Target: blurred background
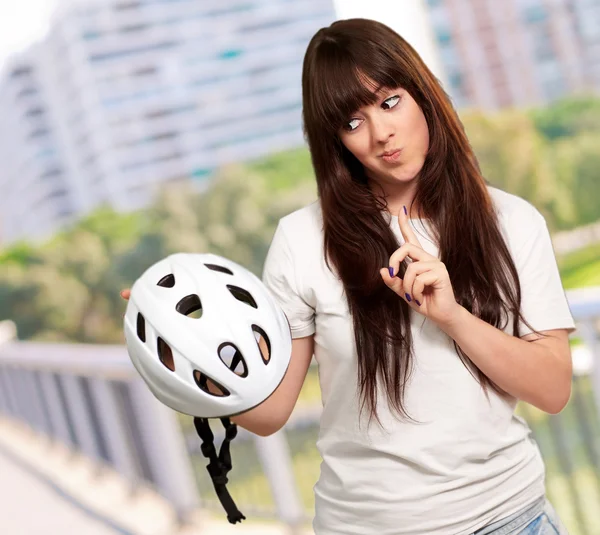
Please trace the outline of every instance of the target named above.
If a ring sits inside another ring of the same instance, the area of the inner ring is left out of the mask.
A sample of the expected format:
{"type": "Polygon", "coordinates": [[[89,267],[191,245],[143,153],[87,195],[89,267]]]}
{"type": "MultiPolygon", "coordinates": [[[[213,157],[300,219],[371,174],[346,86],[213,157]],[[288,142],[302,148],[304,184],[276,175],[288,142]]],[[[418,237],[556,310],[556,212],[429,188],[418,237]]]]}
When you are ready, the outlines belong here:
{"type": "MultiPolygon", "coordinates": [[[[242,264],[259,276],[278,219],[316,199],[316,186],[301,128],[301,65],[308,42],[317,30],[340,18],[362,17],[380,20],[409,40],[437,76],[458,109],[488,182],[528,200],[543,213],[551,230],[562,279],[578,329],[571,337],[574,362],[574,388],[570,403],[560,415],[550,416],[522,403],[517,411],[529,422],[546,461],[548,494],[572,535],[600,535],[600,0],[63,0],[22,0],[0,5],[0,325],[0,532],[10,535],[37,533],[229,533],[227,525],[210,523],[224,515],[214,493],[190,418],[179,415],[155,401],[133,370],[123,345],[122,320],[125,304],[119,296],[149,265],[173,252],[213,252],[242,264]],[[46,511],[42,520],[28,512],[46,511]]],[[[312,488],[318,477],[320,459],[315,448],[321,406],[316,366],[312,367],[293,415],[285,429],[269,438],[256,437],[241,429],[231,448],[234,464],[228,489],[249,520],[236,528],[237,533],[308,532],[314,509],[312,488]]],[[[217,444],[224,437],[215,422],[217,444]]]]}

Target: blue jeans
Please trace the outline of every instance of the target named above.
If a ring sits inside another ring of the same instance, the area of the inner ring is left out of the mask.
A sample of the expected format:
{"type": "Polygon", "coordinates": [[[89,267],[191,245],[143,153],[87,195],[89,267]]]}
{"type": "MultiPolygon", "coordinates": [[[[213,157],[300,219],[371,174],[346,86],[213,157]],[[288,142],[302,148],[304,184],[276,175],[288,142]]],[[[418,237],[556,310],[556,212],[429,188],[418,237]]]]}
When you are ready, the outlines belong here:
{"type": "Polygon", "coordinates": [[[476,531],[473,535],[569,535],[550,502],[544,496],[528,507],[506,518],[484,527],[476,531]]]}

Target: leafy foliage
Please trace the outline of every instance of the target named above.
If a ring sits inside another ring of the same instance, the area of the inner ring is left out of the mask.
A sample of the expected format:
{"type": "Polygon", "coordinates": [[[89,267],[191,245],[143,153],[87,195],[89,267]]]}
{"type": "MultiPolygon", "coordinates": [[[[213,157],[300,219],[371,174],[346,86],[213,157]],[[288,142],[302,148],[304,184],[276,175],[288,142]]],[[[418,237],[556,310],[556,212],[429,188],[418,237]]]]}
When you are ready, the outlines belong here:
{"type": "MultiPolygon", "coordinates": [[[[0,320],[10,318],[17,324],[20,338],[97,343],[121,343],[124,305],[118,290],[128,287],[153,263],[174,252],[212,252],[240,263],[259,276],[277,223],[281,217],[315,200],[317,195],[310,156],[304,147],[260,160],[224,167],[206,189],[199,188],[193,181],[165,186],[148,209],[133,213],[120,213],[105,205],[43,244],[17,243],[0,252],[0,320]]],[[[600,152],[600,100],[586,97],[565,100],[545,109],[522,111],[510,110],[495,114],[468,112],[462,118],[485,177],[491,184],[527,199],[540,209],[553,230],[568,229],[600,219],[600,152]]],[[[587,270],[586,265],[574,260],[565,266],[571,288],[587,270]]]]}

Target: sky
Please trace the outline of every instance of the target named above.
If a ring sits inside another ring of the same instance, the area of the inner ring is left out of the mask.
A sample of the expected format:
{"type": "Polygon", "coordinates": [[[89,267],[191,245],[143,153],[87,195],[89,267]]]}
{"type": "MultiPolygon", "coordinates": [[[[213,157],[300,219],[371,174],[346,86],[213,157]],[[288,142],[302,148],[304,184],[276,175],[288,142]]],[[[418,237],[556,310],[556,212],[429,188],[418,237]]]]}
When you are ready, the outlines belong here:
{"type": "Polygon", "coordinates": [[[19,0],[15,2],[9,1],[0,1],[0,66],[3,65],[9,55],[24,49],[44,35],[50,15],[57,4],[59,0],[19,0]]]}

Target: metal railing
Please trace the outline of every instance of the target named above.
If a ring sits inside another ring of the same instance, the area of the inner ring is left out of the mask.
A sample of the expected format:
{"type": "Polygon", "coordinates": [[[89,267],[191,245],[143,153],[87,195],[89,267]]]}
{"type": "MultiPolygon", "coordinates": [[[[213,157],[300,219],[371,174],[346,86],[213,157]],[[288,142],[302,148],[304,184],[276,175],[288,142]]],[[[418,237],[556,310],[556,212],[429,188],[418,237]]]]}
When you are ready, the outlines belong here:
{"type": "MultiPolygon", "coordinates": [[[[130,482],[132,490],[141,485],[153,487],[172,504],[182,522],[198,507],[221,509],[205,467],[208,461],[200,454],[200,443],[190,417],[178,414],[156,400],[134,369],[124,346],[111,346],[22,342],[11,338],[7,323],[0,329],[0,413],[24,422],[39,433],[79,451],[99,463],[112,467],[130,482]]],[[[574,379],[573,394],[567,408],[559,415],[549,416],[520,403],[519,414],[528,420],[546,462],[548,494],[574,535],[594,535],[600,531],[600,365],[592,365],[600,361],[600,287],[566,292],[578,329],[575,334],[585,345],[574,347],[574,379]]],[[[320,404],[299,405],[283,430],[269,437],[259,437],[241,429],[232,445],[233,468],[228,487],[238,506],[246,515],[276,518],[294,529],[312,518],[314,506],[312,488],[317,480],[320,460],[315,445],[318,433],[320,404]]],[[[213,429],[217,446],[224,437],[220,424],[216,420],[213,429]]],[[[309,372],[309,381],[317,374],[314,367],[309,372]]]]}
{"type": "MultiPolygon", "coordinates": [[[[132,490],[140,486],[152,487],[172,504],[182,524],[197,507],[214,506],[224,514],[217,501],[205,468],[208,461],[199,454],[200,440],[192,429],[192,418],[178,414],[156,400],[139,376],[131,363],[124,346],[35,343],[5,340],[0,347],[0,413],[23,422],[40,434],[80,452],[100,464],[112,467],[130,482],[132,490]]],[[[254,505],[243,490],[240,500],[234,490],[232,495],[244,513],[278,518],[293,529],[306,521],[306,515],[299,499],[291,465],[291,457],[283,432],[267,437],[258,437],[240,428],[238,437],[232,446],[235,471],[242,473],[249,468],[260,473],[263,483],[262,495],[271,497],[267,508],[254,505]]],[[[216,446],[220,444],[223,434],[216,419],[213,428],[216,446]]]]}

